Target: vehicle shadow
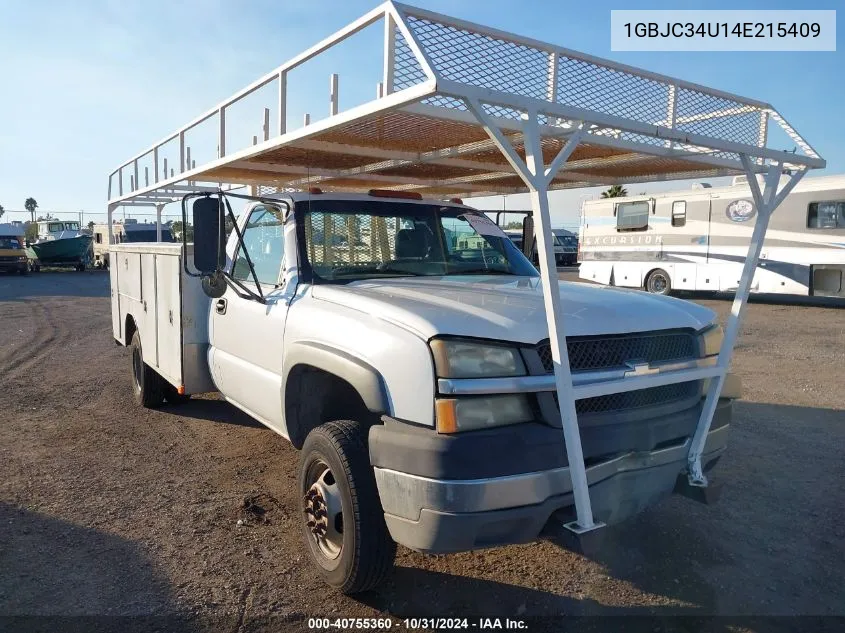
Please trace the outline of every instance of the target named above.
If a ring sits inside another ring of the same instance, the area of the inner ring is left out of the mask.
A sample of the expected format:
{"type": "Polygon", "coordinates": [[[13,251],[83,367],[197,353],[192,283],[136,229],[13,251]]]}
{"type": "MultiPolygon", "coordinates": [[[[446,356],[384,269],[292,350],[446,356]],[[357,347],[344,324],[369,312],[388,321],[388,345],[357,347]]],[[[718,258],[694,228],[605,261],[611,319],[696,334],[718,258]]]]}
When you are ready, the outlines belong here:
{"type": "MultiPolygon", "coordinates": [[[[843,473],[841,450],[845,445],[845,413],[841,410],[739,401],[735,403],[728,450],[709,476],[712,482],[725,484],[722,495],[714,505],[704,505],[676,495],[621,524],[601,529],[583,553],[589,559],[602,565],[612,577],[629,582],[642,592],[692,604],[709,615],[828,616],[845,614],[845,587],[830,580],[845,566],[845,547],[842,540],[845,517],[845,490],[829,481],[832,473],[843,473]],[[809,521],[812,529],[798,528],[809,521]]],[[[572,538],[559,523],[547,532],[552,542],[568,548],[572,538]]]]}
{"type": "MultiPolygon", "coordinates": [[[[845,427],[842,410],[736,402],[728,452],[710,474],[712,481],[726,484],[720,500],[710,507],[675,495],[621,524],[598,529],[575,555],[597,564],[617,588],[628,586],[621,602],[636,605],[647,595],[651,606],[619,607],[598,602],[603,596],[582,598],[490,580],[406,567],[397,569],[394,579],[376,593],[359,598],[364,604],[399,617],[524,617],[531,621],[530,630],[567,630],[571,616],[581,616],[575,630],[688,630],[726,631],[741,630],[791,631],[806,624],[822,631],[837,623],[827,616],[843,616],[845,589],[836,579],[844,566],[845,491],[829,478],[843,473],[840,448],[845,446],[845,427]]],[[[552,518],[542,538],[563,550],[572,550],[572,539],[561,523],[552,518]]],[[[526,556],[538,555],[529,549],[526,556]]]]}
{"type": "MultiPolygon", "coordinates": [[[[483,619],[500,620],[499,629],[516,628],[506,623],[524,621],[525,629],[532,632],[589,631],[641,631],[650,633],[687,630],[687,625],[698,624],[692,630],[699,631],[701,622],[709,619],[705,610],[698,608],[683,609],[663,607],[619,607],[604,605],[590,598],[577,598],[562,596],[552,592],[495,581],[413,568],[399,567],[385,587],[376,592],[361,594],[353,599],[396,618],[468,618],[469,629],[478,628],[483,619]]],[[[727,633],[732,630],[726,621],[723,626],[717,623],[706,629],[715,633],[727,633]]]]}
{"type": "Polygon", "coordinates": [[[62,270],[54,272],[47,272],[43,271],[24,276],[0,273],[0,301],[7,300],[20,300],[35,297],[39,298],[48,297],[85,297],[106,298],[110,297],[110,286],[108,271],[93,270],[78,272],[71,270],[62,270]]]}
{"type": "Polygon", "coordinates": [[[160,410],[177,416],[250,428],[262,429],[266,430],[266,427],[236,407],[222,399],[209,395],[202,394],[194,396],[189,400],[176,405],[164,404],[160,410]]]}
{"type": "MultiPolygon", "coordinates": [[[[788,305],[831,308],[845,309],[845,298],[812,296],[753,293],[749,295],[748,302],[769,305],[788,305]]],[[[684,299],[698,300],[707,299],[725,301],[734,301],[734,293],[720,292],[710,292],[678,291],[672,295],[684,299]]]]}
{"type": "Polygon", "coordinates": [[[167,630],[179,633],[195,630],[191,622],[176,615],[177,608],[168,582],[136,544],[117,536],[0,502],[0,624],[0,629],[20,631],[64,630],[111,631],[151,630],[150,624],[166,625],[167,630]]]}

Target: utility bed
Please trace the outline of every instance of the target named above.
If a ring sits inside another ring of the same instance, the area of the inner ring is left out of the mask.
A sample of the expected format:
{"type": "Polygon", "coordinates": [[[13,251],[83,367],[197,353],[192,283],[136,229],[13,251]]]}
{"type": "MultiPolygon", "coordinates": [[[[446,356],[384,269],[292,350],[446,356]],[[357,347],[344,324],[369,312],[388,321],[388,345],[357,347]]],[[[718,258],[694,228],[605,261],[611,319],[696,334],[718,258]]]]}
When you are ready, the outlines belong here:
{"type": "MultiPolygon", "coordinates": [[[[171,384],[187,393],[200,393],[214,390],[207,364],[209,299],[202,290],[200,278],[189,275],[184,268],[183,248],[182,244],[139,243],[114,245],[110,248],[112,301],[112,322],[114,338],[128,345],[136,329],[140,332],[145,361],[171,384]],[[130,313],[135,320],[134,327],[127,318],[130,313]]],[[[189,244],[186,249],[190,263],[193,246],[189,244]]]]}

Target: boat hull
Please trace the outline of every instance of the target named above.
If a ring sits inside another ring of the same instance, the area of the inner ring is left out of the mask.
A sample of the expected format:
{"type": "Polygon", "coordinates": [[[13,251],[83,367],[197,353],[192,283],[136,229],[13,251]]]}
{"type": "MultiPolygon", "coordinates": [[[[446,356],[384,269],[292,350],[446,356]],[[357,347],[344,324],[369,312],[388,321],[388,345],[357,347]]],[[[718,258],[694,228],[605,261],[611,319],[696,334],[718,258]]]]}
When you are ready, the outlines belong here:
{"type": "Polygon", "coordinates": [[[92,249],[92,238],[86,234],[70,238],[53,240],[32,244],[31,249],[43,265],[50,264],[67,263],[90,264],[92,249]]]}

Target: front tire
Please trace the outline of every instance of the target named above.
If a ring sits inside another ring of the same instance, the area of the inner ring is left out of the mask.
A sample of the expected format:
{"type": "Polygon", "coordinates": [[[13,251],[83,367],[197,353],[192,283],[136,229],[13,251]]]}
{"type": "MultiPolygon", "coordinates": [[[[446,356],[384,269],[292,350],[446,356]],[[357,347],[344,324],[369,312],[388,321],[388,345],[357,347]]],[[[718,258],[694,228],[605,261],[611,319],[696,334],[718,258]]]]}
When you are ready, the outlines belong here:
{"type": "Polygon", "coordinates": [[[670,276],[664,269],[657,269],[648,274],[646,281],[645,288],[649,293],[663,295],[669,295],[672,289],[670,276]]]}
{"type": "Polygon", "coordinates": [[[146,408],[155,408],[160,406],[164,400],[163,378],[143,361],[140,334],[136,329],[133,335],[130,346],[131,351],[132,367],[133,391],[136,403],[146,408]]]}
{"type": "Polygon", "coordinates": [[[373,589],[384,580],[392,570],[396,547],[388,532],[365,442],[366,428],[358,422],[342,420],[323,424],[310,432],[304,443],[299,472],[299,491],[303,498],[302,530],[309,553],[319,572],[329,584],[348,595],[373,589]]]}

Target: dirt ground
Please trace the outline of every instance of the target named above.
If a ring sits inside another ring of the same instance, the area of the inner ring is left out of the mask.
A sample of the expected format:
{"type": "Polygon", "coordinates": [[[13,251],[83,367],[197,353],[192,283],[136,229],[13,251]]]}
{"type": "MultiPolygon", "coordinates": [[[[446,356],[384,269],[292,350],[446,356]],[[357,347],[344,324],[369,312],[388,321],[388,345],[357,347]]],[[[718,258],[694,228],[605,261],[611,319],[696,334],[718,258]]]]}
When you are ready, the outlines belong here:
{"type": "MultiPolygon", "coordinates": [[[[379,590],[352,600],[328,590],[312,570],[300,542],[300,510],[294,484],[298,453],[281,438],[213,396],[201,396],[182,406],[150,411],[137,408],[131,398],[128,354],[111,337],[108,277],[101,272],[56,272],[21,277],[0,275],[0,616],[180,616],[179,620],[158,620],[166,630],[259,630],[270,621],[273,630],[308,630],[308,617],[388,617],[395,618],[445,616],[531,618],[532,630],[560,630],[561,615],[748,616],[845,615],[845,310],[840,307],[754,302],[749,307],[733,366],[745,384],[745,398],[736,404],[729,450],[712,475],[727,484],[719,504],[707,507],[676,496],[622,525],[603,530],[600,548],[586,556],[566,550],[556,536],[535,544],[431,558],[400,548],[394,578],[379,590]],[[263,517],[242,509],[247,498],[265,510],[263,517]]],[[[133,620],[69,618],[55,628],[94,630],[94,623],[119,622],[125,631],[133,620]]],[[[726,316],[729,300],[697,300],[726,316]]],[[[0,619],[0,631],[12,621],[18,629],[33,621],[0,619]]],[[[784,619],[787,630],[801,621],[784,619]]]]}

